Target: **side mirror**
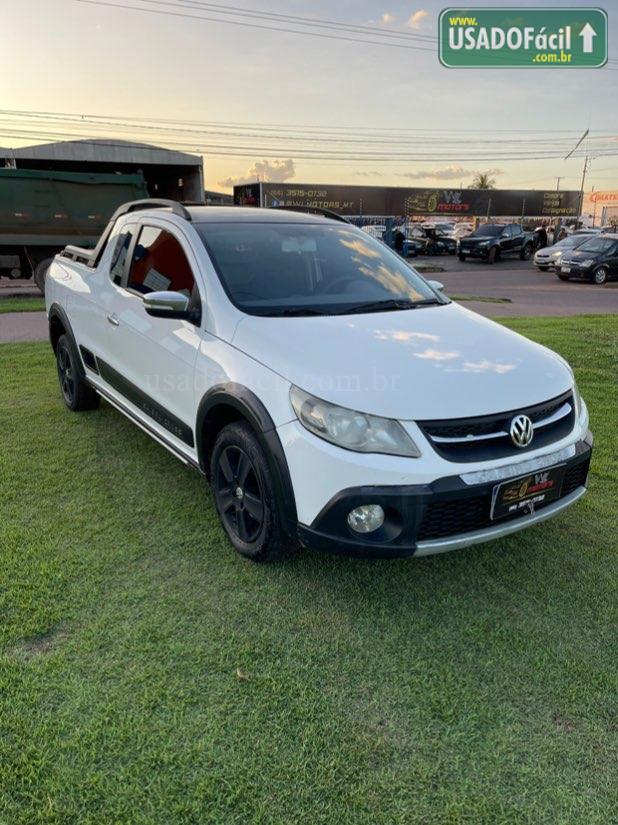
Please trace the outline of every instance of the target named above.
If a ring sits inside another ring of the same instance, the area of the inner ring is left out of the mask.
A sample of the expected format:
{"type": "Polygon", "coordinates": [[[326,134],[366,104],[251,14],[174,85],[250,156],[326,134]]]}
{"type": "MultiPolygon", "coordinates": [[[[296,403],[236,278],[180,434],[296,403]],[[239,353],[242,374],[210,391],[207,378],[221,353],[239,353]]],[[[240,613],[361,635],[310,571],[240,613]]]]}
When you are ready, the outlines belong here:
{"type": "Polygon", "coordinates": [[[143,300],[146,313],[153,317],[164,318],[191,320],[189,306],[190,301],[189,297],[181,293],[173,291],[155,291],[144,295],[143,300]]]}
{"type": "Polygon", "coordinates": [[[444,289],[444,284],[436,280],[428,280],[428,284],[434,289],[438,291],[443,291],[444,289]]]}

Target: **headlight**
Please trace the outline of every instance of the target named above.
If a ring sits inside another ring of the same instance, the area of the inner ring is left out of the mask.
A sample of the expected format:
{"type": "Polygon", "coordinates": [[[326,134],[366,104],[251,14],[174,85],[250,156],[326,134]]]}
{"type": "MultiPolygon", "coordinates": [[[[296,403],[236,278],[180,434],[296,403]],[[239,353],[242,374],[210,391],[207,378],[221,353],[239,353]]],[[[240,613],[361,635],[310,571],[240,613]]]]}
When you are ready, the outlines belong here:
{"type": "Polygon", "coordinates": [[[593,265],[594,261],[594,259],[588,259],[580,263],[580,267],[587,268],[593,265]]]}
{"type": "Polygon", "coordinates": [[[489,240],[485,241],[479,242],[479,246],[483,246],[484,247],[489,245],[490,243],[490,241],[489,240]]]}
{"type": "Polygon", "coordinates": [[[362,453],[379,453],[417,458],[421,455],[419,449],[398,421],[391,419],[369,415],[334,405],[315,397],[298,388],[293,386],[290,391],[291,404],[301,424],[315,435],[342,448],[362,453]]]}
{"type": "Polygon", "coordinates": [[[553,252],[550,256],[550,258],[555,259],[559,258],[560,257],[562,253],[559,251],[555,251],[557,252],[553,252]]]}

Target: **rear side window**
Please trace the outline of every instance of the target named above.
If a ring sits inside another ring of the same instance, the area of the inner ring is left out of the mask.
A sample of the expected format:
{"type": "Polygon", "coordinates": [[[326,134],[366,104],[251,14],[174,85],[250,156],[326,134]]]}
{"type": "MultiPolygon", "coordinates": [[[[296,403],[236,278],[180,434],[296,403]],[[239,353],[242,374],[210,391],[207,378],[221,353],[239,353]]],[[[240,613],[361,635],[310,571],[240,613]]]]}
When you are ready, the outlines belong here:
{"type": "Polygon", "coordinates": [[[197,289],[191,267],[179,242],[174,236],[165,230],[149,226],[143,226],[134,249],[129,277],[128,287],[143,294],[155,291],[167,290],[180,292],[190,297],[197,295],[197,289]]]}
{"type": "Polygon", "coordinates": [[[117,238],[112,257],[110,268],[110,277],[116,285],[121,285],[123,277],[125,272],[128,254],[133,237],[135,233],[136,225],[126,225],[121,231],[117,238]]]}

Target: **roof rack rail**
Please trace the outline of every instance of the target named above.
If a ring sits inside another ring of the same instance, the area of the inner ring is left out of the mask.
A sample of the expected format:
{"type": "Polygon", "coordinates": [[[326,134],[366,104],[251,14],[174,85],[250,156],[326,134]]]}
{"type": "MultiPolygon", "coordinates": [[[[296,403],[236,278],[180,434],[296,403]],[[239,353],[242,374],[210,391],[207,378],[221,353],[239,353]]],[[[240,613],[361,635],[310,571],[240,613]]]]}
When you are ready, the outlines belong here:
{"type": "Polygon", "coordinates": [[[321,215],[340,222],[351,223],[347,218],[331,210],[318,207],[306,206],[271,206],[270,209],[274,209],[321,215]]]}
{"type": "Polygon", "coordinates": [[[168,199],[151,199],[147,198],[128,202],[119,206],[113,214],[110,221],[114,221],[121,216],[134,211],[145,209],[166,208],[170,208],[174,214],[191,222],[191,216],[188,210],[180,202],[168,199]]]}

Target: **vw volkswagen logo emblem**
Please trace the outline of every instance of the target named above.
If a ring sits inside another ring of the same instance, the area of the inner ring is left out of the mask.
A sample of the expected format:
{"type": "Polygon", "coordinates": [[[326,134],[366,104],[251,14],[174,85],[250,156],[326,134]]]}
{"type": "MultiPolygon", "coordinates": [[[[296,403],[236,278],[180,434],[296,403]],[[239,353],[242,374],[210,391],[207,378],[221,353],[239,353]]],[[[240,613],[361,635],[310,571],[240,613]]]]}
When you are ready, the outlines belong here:
{"type": "Polygon", "coordinates": [[[531,419],[525,415],[517,415],[512,419],[510,427],[510,436],[515,446],[522,448],[529,446],[533,439],[534,433],[533,425],[531,419]]]}

